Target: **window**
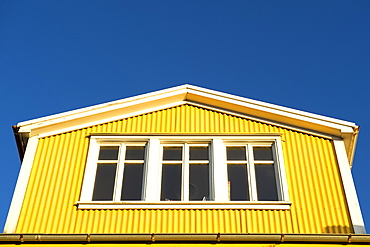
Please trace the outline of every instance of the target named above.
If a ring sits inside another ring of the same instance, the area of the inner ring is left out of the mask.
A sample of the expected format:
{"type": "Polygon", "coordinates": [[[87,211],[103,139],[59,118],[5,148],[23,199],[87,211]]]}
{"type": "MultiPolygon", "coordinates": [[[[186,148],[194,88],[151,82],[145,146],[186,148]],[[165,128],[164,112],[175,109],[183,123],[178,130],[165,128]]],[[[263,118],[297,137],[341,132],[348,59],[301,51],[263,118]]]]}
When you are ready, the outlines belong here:
{"type": "Polygon", "coordinates": [[[288,201],[288,195],[282,156],[280,136],[221,136],[209,137],[187,136],[91,136],[88,157],[79,205],[105,205],[142,205],[146,204],[146,208],[155,205],[196,205],[213,205],[217,207],[232,207],[232,205],[267,205],[278,205],[288,201]]]}
{"type": "Polygon", "coordinates": [[[251,144],[246,145],[230,146],[226,146],[227,154],[228,186],[229,194],[229,201],[247,201],[251,200],[262,201],[278,201],[279,199],[276,176],[277,171],[274,166],[274,162],[272,146],[255,146],[251,144]]]}
{"type": "Polygon", "coordinates": [[[164,145],[162,151],[162,168],[161,191],[161,201],[204,201],[209,200],[209,152],[208,145],[191,145],[184,143],[186,144],[174,145],[164,145]]]}
{"type": "Polygon", "coordinates": [[[99,154],[97,162],[96,173],[92,197],[92,201],[109,201],[142,200],[143,173],[144,161],[145,146],[136,144],[132,145],[127,145],[123,144],[119,146],[112,145],[105,146],[105,145],[100,146],[99,154]]]}

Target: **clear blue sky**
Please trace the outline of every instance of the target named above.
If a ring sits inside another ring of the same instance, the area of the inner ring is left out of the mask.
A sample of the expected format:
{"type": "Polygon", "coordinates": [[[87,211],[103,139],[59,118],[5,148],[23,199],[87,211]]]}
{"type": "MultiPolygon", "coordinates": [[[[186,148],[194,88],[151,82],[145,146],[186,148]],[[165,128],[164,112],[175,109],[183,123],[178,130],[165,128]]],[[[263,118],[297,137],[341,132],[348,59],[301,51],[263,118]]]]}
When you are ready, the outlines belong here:
{"type": "Polygon", "coordinates": [[[346,1],[275,1],[81,1],[19,1],[1,0],[0,5],[0,148],[1,155],[0,192],[0,228],[4,224],[20,165],[11,127],[22,121],[123,98],[186,83],[234,94],[354,122],[361,126],[353,173],[368,232],[370,231],[369,165],[370,113],[370,0],[346,1]]]}

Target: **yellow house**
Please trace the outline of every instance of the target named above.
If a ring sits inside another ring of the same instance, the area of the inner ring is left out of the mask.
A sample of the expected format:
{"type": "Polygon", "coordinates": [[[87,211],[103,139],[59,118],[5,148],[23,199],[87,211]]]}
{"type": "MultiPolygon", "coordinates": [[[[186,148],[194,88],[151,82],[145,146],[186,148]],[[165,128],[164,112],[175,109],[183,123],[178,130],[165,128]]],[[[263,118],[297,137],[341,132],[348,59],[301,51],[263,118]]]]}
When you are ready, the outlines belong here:
{"type": "Polygon", "coordinates": [[[352,123],[190,85],[182,85],[176,87],[19,123],[14,129],[19,152],[23,161],[3,234],[0,234],[0,245],[33,245],[53,246],[64,245],[79,246],[92,244],[111,245],[123,244],[163,246],[193,244],[208,246],[218,244],[226,245],[273,246],[309,246],[313,244],[327,246],[370,244],[370,235],[365,234],[365,229],[351,173],[351,167],[358,134],[358,126],[352,123]]]}

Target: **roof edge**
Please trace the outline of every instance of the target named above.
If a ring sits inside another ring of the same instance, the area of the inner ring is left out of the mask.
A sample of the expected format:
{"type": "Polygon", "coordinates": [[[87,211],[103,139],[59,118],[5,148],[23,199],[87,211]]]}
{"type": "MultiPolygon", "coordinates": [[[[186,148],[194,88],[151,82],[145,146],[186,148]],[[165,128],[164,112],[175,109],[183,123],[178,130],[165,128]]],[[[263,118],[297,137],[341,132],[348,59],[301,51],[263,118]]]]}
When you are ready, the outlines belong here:
{"type": "Polygon", "coordinates": [[[188,93],[193,93],[208,94],[209,97],[219,97],[224,98],[245,104],[246,103],[270,110],[279,111],[279,112],[301,116],[325,122],[352,128],[358,128],[355,123],[325,116],[291,108],[277,105],[243,97],[208,89],[188,84],[182,85],[160,90],[126,98],[82,108],[64,112],[43,117],[25,121],[18,123],[18,127],[51,121],[57,119],[65,119],[63,118],[74,116],[78,118],[80,114],[87,113],[96,114],[96,111],[106,108],[110,108],[108,110],[112,110],[111,108],[118,107],[123,104],[153,97],[154,98],[163,95],[164,98],[167,94],[176,92],[179,94],[183,93],[185,98],[188,93]]]}
{"type": "Polygon", "coordinates": [[[133,96],[126,98],[111,101],[95,105],[80,108],[73,110],[63,112],[42,117],[24,121],[18,123],[17,126],[20,127],[25,125],[29,125],[54,119],[59,118],[61,118],[72,115],[77,115],[77,114],[95,110],[112,106],[120,104],[134,101],[158,95],[175,91],[179,91],[181,90],[190,88],[190,84],[186,84],[178,86],[177,86],[156,91],[146,93],[133,96]]]}

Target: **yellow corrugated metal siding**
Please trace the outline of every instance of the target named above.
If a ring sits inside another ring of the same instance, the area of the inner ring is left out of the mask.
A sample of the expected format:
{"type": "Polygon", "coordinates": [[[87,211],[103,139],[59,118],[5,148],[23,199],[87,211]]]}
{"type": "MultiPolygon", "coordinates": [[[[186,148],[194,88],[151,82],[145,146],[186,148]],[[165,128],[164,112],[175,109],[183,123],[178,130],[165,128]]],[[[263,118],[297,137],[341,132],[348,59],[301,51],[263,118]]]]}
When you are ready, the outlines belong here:
{"type": "Polygon", "coordinates": [[[328,139],[302,133],[288,129],[186,104],[145,114],[49,137],[40,138],[25,198],[16,232],[21,233],[178,233],[331,233],[348,233],[352,231],[332,142],[328,139]],[[292,205],[290,210],[257,210],[245,209],[241,210],[209,209],[200,210],[192,209],[153,209],[77,210],[74,204],[79,200],[89,140],[86,136],[91,133],[192,133],[196,134],[207,133],[235,134],[242,133],[281,133],[283,137],[283,150],[290,197],[292,205]]]}

